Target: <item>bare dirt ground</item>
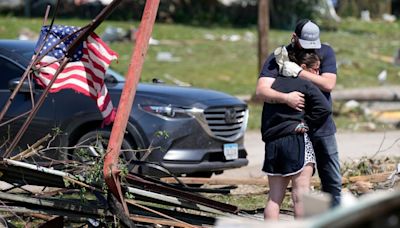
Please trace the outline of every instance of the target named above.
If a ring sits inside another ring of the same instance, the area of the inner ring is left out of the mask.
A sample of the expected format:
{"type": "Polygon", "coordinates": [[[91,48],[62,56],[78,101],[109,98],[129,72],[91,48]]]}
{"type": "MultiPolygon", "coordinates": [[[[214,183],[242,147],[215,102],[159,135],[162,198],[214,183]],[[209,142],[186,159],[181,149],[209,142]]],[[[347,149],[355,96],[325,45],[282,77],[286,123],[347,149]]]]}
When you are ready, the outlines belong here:
{"type": "MultiPolygon", "coordinates": [[[[389,156],[387,157],[400,156],[400,130],[395,131],[379,132],[339,132],[336,134],[339,152],[339,157],[342,162],[358,159],[364,156],[369,157],[375,156],[375,158],[389,156]]],[[[249,162],[248,166],[237,169],[226,171],[223,174],[215,176],[214,178],[258,178],[266,176],[261,170],[264,158],[264,144],[261,140],[261,136],[259,131],[248,131],[245,135],[245,146],[247,150],[249,162]]]]}

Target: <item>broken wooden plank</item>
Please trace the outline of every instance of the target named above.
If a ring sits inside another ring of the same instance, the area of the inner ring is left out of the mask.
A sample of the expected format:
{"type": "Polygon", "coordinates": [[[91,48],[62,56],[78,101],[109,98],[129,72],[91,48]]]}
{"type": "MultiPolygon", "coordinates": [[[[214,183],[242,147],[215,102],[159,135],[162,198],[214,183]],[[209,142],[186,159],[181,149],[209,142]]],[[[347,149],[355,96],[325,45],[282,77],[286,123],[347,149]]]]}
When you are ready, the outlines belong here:
{"type": "Polygon", "coordinates": [[[361,176],[354,176],[346,178],[343,178],[342,182],[343,184],[350,183],[354,183],[358,181],[367,181],[373,183],[378,183],[383,182],[388,180],[388,177],[393,173],[391,172],[386,172],[382,173],[378,173],[369,175],[361,176]]]}
{"type": "Polygon", "coordinates": [[[161,194],[179,198],[179,199],[213,208],[222,212],[232,213],[234,214],[240,210],[237,206],[216,201],[205,197],[201,195],[195,194],[191,192],[180,190],[176,188],[164,186],[148,180],[145,180],[139,177],[132,174],[129,174],[125,177],[127,182],[131,185],[144,190],[155,192],[161,194]]]}
{"type": "MultiPolygon", "coordinates": [[[[267,178],[242,178],[244,179],[236,178],[204,178],[184,177],[179,177],[178,179],[183,183],[188,184],[186,185],[197,184],[205,185],[203,184],[212,185],[260,185],[265,186],[263,185],[268,185],[268,181],[267,178]]],[[[178,183],[174,178],[170,177],[165,177],[167,178],[161,178],[161,180],[167,183],[175,184],[179,184],[178,183]]]]}
{"type": "Polygon", "coordinates": [[[225,215],[220,210],[214,209],[210,207],[192,202],[191,202],[177,198],[178,197],[169,196],[162,194],[157,193],[139,189],[138,188],[128,187],[127,189],[129,193],[136,195],[142,196],[147,198],[157,200],[158,202],[162,202],[170,204],[176,206],[190,209],[203,211],[205,212],[217,214],[221,215],[225,215]]]}
{"type": "Polygon", "coordinates": [[[44,199],[26,196],[19,194],[21,195],[0,192],[0,199],[3,201],[9,201],[21,203],[27,205],[33,205],[48,208],[72,211],[76,213],[79,212],[83,216],[84,214],[89,215],[103,216],[106,214],[105,209],[97,208],[93,205],[87,206],[82,204],[82,202],[73,202],[70,200],[48,199],[44,199]]]}
{"type": "Polygon", "coordinates": [[[183,227],[195,228],[198,227],[180,220],[173,217],[160,212],[151,208],[145,206],[138,203],[134,200],[128,199],[124,200],[128,203],[147,211],[155,214],[166,219],[168,219],[177,224],[174,226],[183,227]]]}
{"type": "Polygon", "coordinates": [[[137,222],[152,224],[157,224],[161,226],[176,227],[182,227],[199,228],[203,226],[192,226],[194,225],[186,226],[182,225],[182,223],[181,223],[166,219],[156,218],[144,216],[134,215],[130,215],[130,219],[137,222]]]}
{"type": "Polygon", "coordinates": [[[333,100],[338,101],[347,101],[351,100],[364,101],[400,101],[400,86],[381,86],[383,87],[360,88],[341,90],[336,90],[332,92],[332,96],[333,100]]]}
{"type": "Polygon", "coordinates": [[[59,187],[63,188],[67,186],[65,186],[64,177],[68,177],[71,179],[76,179],[74,176],[68,173],[40,166],[18,161],[7,159],[4,158],[0,163],[0,179],[9,183],[17,183],[23,185],[34,185],[52,187],[59,187]]]}
{"type": "MultiPolygon", "coordinates": [[[[246,178],[242,179],[238,178],[201,178],[183,177],[177,178],[182,182],[186,184],[191,184],[224,185],[250,185],[269,186],[267,178],[246,178]]],[[[385,181],[389,176],[392,172],[385,172],[383,173],[379,173],[368,175],[361,176],[343,177],[342,180],[342,184],[353,183],[359,181],[368,181],[372,183],[376,183],[385,181]]],[[[177,184],[177,181],[173,178],[162,178],[162,181],[173,184],[177,184]]],[[[314,186],[320,186],[320,181],[318,177],[313,177],[311,183],[314,186]]]]}

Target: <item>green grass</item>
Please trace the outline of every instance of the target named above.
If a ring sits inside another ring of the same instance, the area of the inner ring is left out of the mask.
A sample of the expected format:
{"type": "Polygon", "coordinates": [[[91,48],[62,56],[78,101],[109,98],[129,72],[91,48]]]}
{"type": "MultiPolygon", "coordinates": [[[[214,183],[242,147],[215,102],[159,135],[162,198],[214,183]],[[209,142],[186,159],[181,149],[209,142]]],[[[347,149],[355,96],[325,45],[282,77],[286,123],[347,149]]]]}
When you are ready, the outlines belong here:
{"type": "Polygon", "coordinates": [[[254,210],[265,207],[266,200],[267,198],[267,194],[252,194],[236,195],[232,195],[210,194],[206,196],[209,197],[209,198],[220,202],[229,204],[234,205],[238,207],[243,210],[254,210]]]}
{"type": "MultiPolygon", "coordinates": [[[[154,45],[150,46],[145,62],[141,78],[141,82],[150,82],[152,78],[159,78],[169,83],[173,83],[166,78],[167,75],[197,87],[219,90],[234,95],[250,95],[254,94],[259,70],[257,66],[257,32],[256,27],[242,28],[200,27],[156,23],[153,32],[153,38],[162,41],[161,45],[154,45]],[[179,58],[180,62],[157,62],[156,57],[158,52],[171,52],[173,56],[179,58]],[[223,41],[223,35],[243,35],[251,33],[254,38],[250,41],[241,40],[237,42],[223,41]],[[212,34],[217,40],[209,40],[204,37],[208,34],[212,34]]],[[[371,23],[363,22],[353,19],[345,19],[338,26],[336,31],[328,31],[322,30],[321,40],[332,45],[337,54],[338,70],[337,88],[352,88],[378,85],[376,75],[385,68],[388,72],[388,84],[400,84],[400,67],[371,57],[373,55],[387,56],[392,57],[400,46],[400,21],[393,23],[377,21],[371,23]]],[[[38,32],[42,23],[42,18],[32,19],[9,17],[0,17],[0,38],[7,39],[13,39],[17,37],[20,30],[25,27],[33,31],[38,32]]],[[[109,45],[119,53],[119,61],[111,66],[124,75],[129,65],[133,46],[132,42],[122,42],[109,45]]],[[[291,31],[271,30],[269,34],[269,44],[270,50],[279,45],[289,43],[291,31]]],[[[116,26],[126,29],[139,26],[137,21],[105,21],[96,31],[100,36],[107,26],[116,26]]],[[[259,129],[260,123],[260,106],[250,104],[250,112],[249,129],[259,129]]],[[[67,19],[56,20],[56,24],[63,24],[81,26],[87,24],[88,20],[67,19]]]]}

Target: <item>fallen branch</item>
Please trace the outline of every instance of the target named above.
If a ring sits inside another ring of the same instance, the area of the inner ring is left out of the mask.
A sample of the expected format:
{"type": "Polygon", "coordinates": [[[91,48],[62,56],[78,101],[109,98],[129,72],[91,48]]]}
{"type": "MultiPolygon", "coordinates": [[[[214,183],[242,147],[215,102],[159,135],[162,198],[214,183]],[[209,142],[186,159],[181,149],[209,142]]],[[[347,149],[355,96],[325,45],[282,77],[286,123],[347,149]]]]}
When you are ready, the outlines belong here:
{"type": "Polygon", "coordinates": [[[51,136],[52,135],[48,134],[47,135],[40,139],[27,149],[20,153],[15,156],[14,156],[9,159],[14,160],[21,160],[31,156],[35,154],[44,147],[40,145],[47,141],[51,136]]]}

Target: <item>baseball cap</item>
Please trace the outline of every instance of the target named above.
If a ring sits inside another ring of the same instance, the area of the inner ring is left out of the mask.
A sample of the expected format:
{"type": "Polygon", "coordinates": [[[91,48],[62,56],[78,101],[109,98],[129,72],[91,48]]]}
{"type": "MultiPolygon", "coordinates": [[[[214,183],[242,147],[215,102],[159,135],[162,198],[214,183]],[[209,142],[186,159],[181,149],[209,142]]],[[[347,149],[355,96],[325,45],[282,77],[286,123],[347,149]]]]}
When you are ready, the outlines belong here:
{"type": "Polygon", "coordinates": [[[298,22],[296,26],[295,31],[296,34],[299,39],[299,42],[302,48],[307,49],[317,49],[321,48],[321,43],[319,38],[320,32],[319,28],[316,24],[311,21],[307,19],[303,19],[298,22]]]}

